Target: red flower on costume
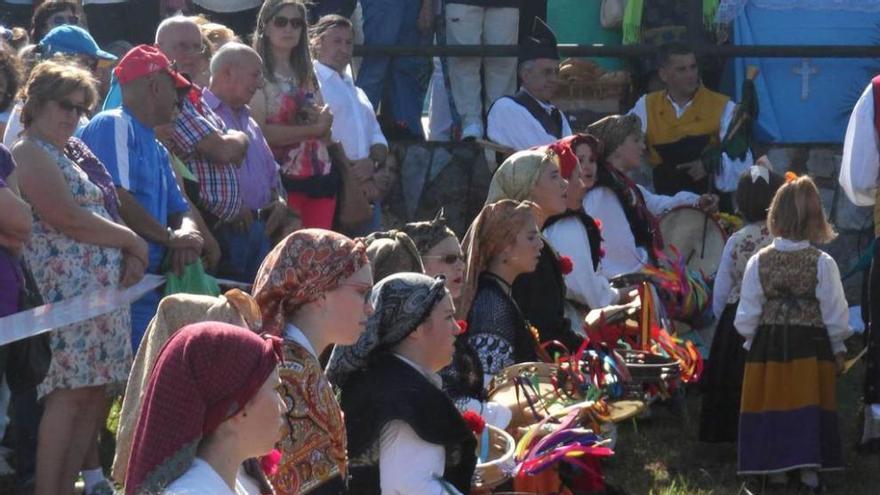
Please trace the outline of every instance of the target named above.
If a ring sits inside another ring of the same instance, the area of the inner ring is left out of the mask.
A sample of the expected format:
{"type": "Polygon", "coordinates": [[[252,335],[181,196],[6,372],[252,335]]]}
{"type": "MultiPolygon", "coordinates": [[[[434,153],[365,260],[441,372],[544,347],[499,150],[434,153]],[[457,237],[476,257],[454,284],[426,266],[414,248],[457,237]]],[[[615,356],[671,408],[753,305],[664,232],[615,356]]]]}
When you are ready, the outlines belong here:
{"type": "Polygon", "coordinates": [[[570,257],[566,256],[559,256],[559,266],[562,273],[564,275],[571,273],[573,269],[573,263],[570,257]]]}
{"type": "Polygon", "coordinates": [[[268,476],[273,476],[277,473],[280,463],[282,455],[278,449],[273,449],[270,453],[260,458],[261,467],[264,473],[268,476]]]}
{"type": "Polygon", "coordinates": [[[604,248],[600,247],[598,253],[600,258],[604,258],[606,253],[604,248]]]}
{"type": "Polygon", "coordinates": [[[475,435],[481,435],[485,428],[486,424],[485,420],[478,414],[472,411],[467,411],[462,414],[464,420],[468,426],[475,435]]]}
{"type": "Polygon", "coordinates": [[[593,218],[593,220],[598,230],[602,230],[602,222],[601,220],[597,218],[593,218]]]}
{"type": "Polygon", "coordinates": [[[458,319],[457,324],[460,330],[458,334],[456,335],[462,335],[466,333],[468,329],[468,325],[467,321],[463,320],[459,320],[458,319]]]}

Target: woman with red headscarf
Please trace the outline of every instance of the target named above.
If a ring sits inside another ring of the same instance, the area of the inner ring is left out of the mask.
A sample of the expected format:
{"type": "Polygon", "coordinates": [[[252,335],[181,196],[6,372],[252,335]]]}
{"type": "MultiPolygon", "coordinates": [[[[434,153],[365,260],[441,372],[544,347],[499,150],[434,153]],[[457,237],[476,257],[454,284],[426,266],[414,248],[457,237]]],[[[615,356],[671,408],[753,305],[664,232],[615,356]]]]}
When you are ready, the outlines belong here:
{"type": "Polygon", "coordinates": [[[292,233],[271,251],[260,268],[254,283],[253,294],[261,310],[263,330],[276,335],[283,335],[284,363],[280,371],[283,395],[286,405],[284,434],[278,448],[282,455],[279,468],[270,478],[278,495],[344,493],[347,475],[346,434],[342,413],[329,382],[322,371],[318,356],[332,344],[352,345],[358,340],[372,311],[369,297],[373,282],[371,269],[364,244],[332,231],[317,229],[304,229],[292,233]]]}
{"type": "Polygon", "coordinates": [[[590,309],[603,307],[619,302],[624,294],[611,286],[607,278],[598,273],[603,250],[600,224],[583,210],[582,201],[586,193],[595,183],[600,144],[594,136],[585,134],[577,134],[546,146],[556,154],[561,174],[568,182],[566,212],[549,218],[544,224],[543,233],[548,242],[562,256],[568,257],[572,262],[570,272],[564,275],[566,290],[565,312],[576,332],[581,327],[574,322],[582,322],[590,309]]]}
{"type": "Polygon", "coordinates": [[[248,495],[271,492],[271,487],[258,487],[255,482],[263,479],[260,470],[248,469],[254,462],[246,460],[269,453],[280,436],[284,404],[277,390],[279,383],[280,340],[273,337],[262,337],[247,329],[219,322],[204,322],[187,326],[177,331],[161,351],[149,381],[135,434],[125,482],[125,494],[248,495]]]}

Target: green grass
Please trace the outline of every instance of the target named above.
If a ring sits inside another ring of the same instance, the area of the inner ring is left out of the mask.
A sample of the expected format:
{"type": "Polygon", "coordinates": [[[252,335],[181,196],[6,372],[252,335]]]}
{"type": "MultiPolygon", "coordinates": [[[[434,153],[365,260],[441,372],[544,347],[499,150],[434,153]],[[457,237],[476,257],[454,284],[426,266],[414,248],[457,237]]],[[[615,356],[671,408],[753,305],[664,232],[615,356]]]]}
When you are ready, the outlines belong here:
{"type": "MultiPolygon", "coordinates": [[[[606,476],[610,482],[624,488],[633,495],[746,495],[743,484],[755,495],[774,492],[761,489],[761,481],[736,476],[736,447],[732,444],[703,444],[697,440],[701,397],[696,389],[690,389],[682,406],[659,405],[652,408],[652,416],[638,421],[636,425],[629,423],[620,425],[616,454],[606,466],[606,476]]],[[[838,398],[840,422],[846,465],[845,472],[824,475],[823,482],[829,487],[829,493],[851,495],[880,495],[880,460],[875,456],[861,456],[856,454],[853,447],[858,437],[858,413],[864,367],[860,364],[838,380],[838,398]]],[[[854,339],[848,343],[853,355],[861,348],[861,341],[854,339]]]]}

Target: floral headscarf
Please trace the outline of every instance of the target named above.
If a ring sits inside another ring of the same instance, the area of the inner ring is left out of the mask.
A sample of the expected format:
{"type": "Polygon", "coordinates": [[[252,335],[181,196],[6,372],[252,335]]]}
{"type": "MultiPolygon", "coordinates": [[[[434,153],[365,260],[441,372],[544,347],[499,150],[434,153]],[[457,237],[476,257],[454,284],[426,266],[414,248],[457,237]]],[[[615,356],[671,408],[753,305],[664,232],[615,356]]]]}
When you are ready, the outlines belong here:
{"type": "Polygon", "coordinates": [[[364,242],[353,240],[336,232],[320,229],[304,229],[291,233],[269,253],[260,267],[253,286],[253,295],[261,309],[263,330],[274,335],[280,335],[287,317],[304,305],[317,299],[323,294],[336,288],[339,283],[352,275],[368,263],[364,242]]]}
{"type": "Polygon", "coordinates": [[[192,463],[201,440],[215,431],[222,422],[238,414],[254,396],[281,360],[281,341],[273,336],[262,337],[245,328],[218,322],[203,322],[184,327],[174,334],[161,351],[152,373],[144,396],[143,405],[137,424],[128,465],[125,486],[126,495],[145,493],[161,493],[166,486],[185,473],[192,463]]]}
{"type": "Polygon", "coordinates": [[[417,329],[428,317],[435,306],[447,294],[444,277],[433,278],[424,274],[412,273],[396,273],[380,281],[373,289],[371,297],[375,310],[368,320],[365,330],[356,343],[350,346],[336,346],[328,364],[326,373],[330,381],[340,387],[352,372],[366,368],[372,358],[381,352],[390,350],[417,329]]]}
{"type": "Polygon", "coordinates": [[[503,199],[509,199],[517,201],[523,201],[528,199],[543,170],[545,164],[550,163],[555,164],[553,151],[544,148],[536,150],[526,150],[515,153],[506,159],[495,172],[490,183],[486,204],[494,203],[503,199]]]}
{"type": "Polygon", "coordinates": [[[516,237],[527,221],[540,216],[540,207],[529,201],[517,201],[506,199],[485,206],[470,226],[462,242],[462,247],[466,259],[465,280],[462,292],[461,303],[457,309],[457,317],[465,320],[476,292],[478,279],[481,273],[487,269],[490,261],[508,246],[515,243],[516,237]]]}

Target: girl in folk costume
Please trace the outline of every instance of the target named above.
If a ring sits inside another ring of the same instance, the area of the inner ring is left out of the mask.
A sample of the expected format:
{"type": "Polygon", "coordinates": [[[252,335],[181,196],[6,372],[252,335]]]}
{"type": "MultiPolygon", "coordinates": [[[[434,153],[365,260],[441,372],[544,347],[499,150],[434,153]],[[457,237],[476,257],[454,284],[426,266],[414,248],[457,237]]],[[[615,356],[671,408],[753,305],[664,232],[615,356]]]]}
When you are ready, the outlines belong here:
{"type": "Polygon", "coordinates": [[[700,440],[706,442],[735,442],[737,438],[742,382],[747,352],[743,349],[743,338],[737,333],[733,323],[740,297],[740,289],[746,264],[753,254],[768,245],[772,240],[766,222],[769,205],[775,193],[784,182],[781,176],[772,172],[758,160],[759,165],[754,165],[741,176],[736,193],[736,201],[740,213],[747,223],[727,240],[714,282],[713,293],[713,312],[718,323],[712,342],[710,357],[701,382],[703,390],[702,406],[700,420],[700,440]]]}
{"type": "MultiPolygon", "coordinates": [[[[521,309],[525,318],[536,327],[541,342],[558,341],[574,353],[582,343],[584,339],[571,329],[572,325],[565,315],[565,298],[566,290],[563,274],[572,268],[563,266],[560,257],[548,243],[544,241],[535,270],[517,277],[513,285],[513,297],[521,309]]],[[[518,152],[508,157],[495,173],[490,184],[487,203],[505,199],[520,201],[529,200],[537,205],[541,213],[537,226],[542,228],[548,218],[566,212],[567,182],[561,175],[554,153],[546,149],[518,152]]]]}
{"type": "MultiPolygon", "coordinates": [[[[443,389],[455,402],[457,407],[463,411],[470,410],[479,414],[490,424],[504,429],[509,423],[511,418],[510,410],[500,404],[487,401],[483,371],[479,356],[474,348],[468,342],[466,321],[464,329],[455,339],[455,350],[452,363],[439,372],[443,380],[443,389]]],[[[466,265],[460,242],[457,236],[448,226],[442,208],[432,220],[405,224],[401,230],[409,235],[418,250],[427,275],[433,277],[444,277],[446,288],[456,305],[460,304],[466,265]]]]}
{"type": "Polygon", "coordinates": [[[352,240],[335,232],[318,229],[304,229],[292,233],[271,251],[260,268],[254,284],[254,296],[261,310],[264,331],[283,336],[284,364],[281,370],[282,394],[287,405],[284,434],[279,446],[282,456],[278,472],[270,477],[278,495],[343,493],[347,471],[345,429],[341,411],[329,383],[323,374],[318,357],[330,344],[350,345],[357,341],[372,310],[367,296],[372,288],[371,268],[362,242],[352,240]]]}
{"type": "Polygon", "coordinates": [[[603,254],[600,224],[583,210],[582,201],[586,193],[595,184],[600,142],[592,135],[578,134],[559,141],[548,146],[556,155],[562,177],[568,181],[566,212],[547,219],[544,225],[544,236],[561,255],[572,259],[572,271],[564,276],[566,291],[565,310],[574,330],[579,332],[588,310],[618,303],[625,294],[612,287],[607,278],[598,273],[601,258],[603,254]]]}
{"type": "Polygon", "coordinates": [[[341,388],[340,401],[345,414],[351,469],[350,492],[363,495],[398,494],[438,495],[469,493],[476,460],[476,439],[450,398],[442,391],[439,370],[451,362],[454,349],[455,336],[460,332],[451,295],[445,288],[445,278],[413,273],[396,273],[377,283],[371,297],[377,311],[369,319],[366,330],[354,346],[337,346],[328,366],[328,377],[341,388]]]}
{"type": "Polygon", "coordinates": [[[844,340],[849,334],[847,305],[837,265],[831,257],[810,244],[828,242],[836,235],[826,220],[818,190],[809,177],[801,177],[785,184],[777,192],[771,204],[768,219],[769,232],[774,238],[771,244],[750,258],[745,270],[734,325],[745,340],[746,358],[739,428],[738,470],[740,474],[767,474],[771,483],[786,483],[786,472],[799,470],[801,483],[813,492],[819,489],[817,470],[843,469],[843,463],[836,408],[836,375],[842,371],[845,351],[844,340]]]}
{"type": "Polygon", "coordinates": [[[644,160],[645,146],[640,119],[634,115],[612,115],[604,118],[589,126],[589,132],[598,138],[604,147],[598,161],[595,185],[585,195],[583,203],[584,210],[604,226],[603,237],[606,255],[603,259],[600,273],[609,278],[622,274],[638,272],[647,264],[656,262],[654,249],[662,249],[662,242],[657,231],[657,216],[670,209],[683,204],[711,210],[717,207],[717,197],[709,194],[701,196],[685,191],[669,196],[654,194],[631,180],[627,174],[641,167],[644,160]]]}
{"type": "Polygon", "coordinates": [[[161,350],[144,395],[144,404],[137,423],[125,480],[125,494],[234,495],[273,494],[272,488],[265,481],[259,462],[245,460],[268,454],[280,437],[285,406],[278,392],[281,343],[276,337],[260,336],[245,328],[218,322],[201,322],[184,327],[175,333],[161,350]],[[262,479],[262,488],[256,483],[262,479]]]}
{"type": "Polygon", "coordinates": [[[330,139],[332,116],[322,99],[313,71],[309,48],[305,4],[300,0],[267,0],[260,9],[252,46],[260,55],[264,64],[265,86],[256,91],[250,104],[253,117],[259,123],[281,169],[282,181],[288,193],[288,205],[300,215],[305,228],[331,228],[335,210],[338,179],[331,171],[331,162],[326,144],[330,139]]]}
{"type": "MultiPolygon", "coordinates": [[[[467,261],[458,318],[467,318],[467,341],[478,355],[484,378],[484,387],[500,371],[514,363],[538,361],[537,342],[523,314],[512,295],[512,286],[518,275],[535,271],[543,245],[536,219],[541,215],[537,206],[530,202],[503,200],[485,206],[470,226],[462,243],[467,261]]],[[[466,369],[458,373],[469,373],[466,369]]]]}

